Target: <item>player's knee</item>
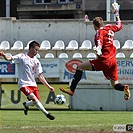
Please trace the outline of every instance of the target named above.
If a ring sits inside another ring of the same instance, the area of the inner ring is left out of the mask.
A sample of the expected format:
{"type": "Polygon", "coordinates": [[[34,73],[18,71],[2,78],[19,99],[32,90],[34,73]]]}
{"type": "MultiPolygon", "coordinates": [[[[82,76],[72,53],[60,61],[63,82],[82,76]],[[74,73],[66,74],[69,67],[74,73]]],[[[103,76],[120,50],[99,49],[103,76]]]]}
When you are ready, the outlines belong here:
{"type": "Polygon", "coordinates": [[[96,71],[95,67],[93,66],[95,65],[91,65],[92,69],[92,71],[96,71]]]}
{"type": "Polygon", "coordinates": [[[39,100],[38,99],[34,99],[33,102],[35,105],[39,100]]]}
{"type": "Polygon", "coordinates": [[[80,70],[81,72],[82,69],[80,65],[78,65],[76,69],[76,70],[80,70]]]}
{"type": "Polygon", "coordinates": [[[32,93],[30,94],[29,94],[27,98],[28,98],[28,99],[33,101],[33,103],[36,103],[38,100],[36,96],[32,93]]]}

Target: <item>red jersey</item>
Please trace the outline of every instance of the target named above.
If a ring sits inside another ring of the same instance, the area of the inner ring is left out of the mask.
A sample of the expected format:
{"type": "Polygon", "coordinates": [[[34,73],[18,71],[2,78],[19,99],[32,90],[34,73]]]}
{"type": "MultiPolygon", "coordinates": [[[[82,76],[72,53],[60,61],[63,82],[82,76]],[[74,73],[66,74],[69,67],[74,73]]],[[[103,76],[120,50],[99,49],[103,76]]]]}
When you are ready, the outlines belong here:
{"type": "Polygon", "coordinates": [[[106,25],[98,30],[97,31],[95,37],[95,44],[97,48],[97,46],[101,47],[102,55],[100,56],[97,57],[101,60],[104,60],[110,58],[115,57],[116,53],[116,49],[114,45],[113,46],[114,33],[122,29],[122,22],[118,21],[117,21],[115,25],[111,25],[111,24],[106,25]]]}

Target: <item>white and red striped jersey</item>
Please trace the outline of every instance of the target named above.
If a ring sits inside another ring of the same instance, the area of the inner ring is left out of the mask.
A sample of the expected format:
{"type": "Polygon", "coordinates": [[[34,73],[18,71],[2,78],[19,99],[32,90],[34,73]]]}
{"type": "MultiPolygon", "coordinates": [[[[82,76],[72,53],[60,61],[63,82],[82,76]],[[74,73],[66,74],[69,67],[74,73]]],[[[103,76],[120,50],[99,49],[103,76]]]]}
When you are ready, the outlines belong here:
{"type": "Polygon", "coordinates": [[[12,59],[11,63],[19,64],[18,65],[18,84],[19,88],[21,88],[27,86],[37,86],[35,79],[35,74],[37,75],[43,72],[42,67],[40,62],[35,56],[32,58],[28,56],[28,53],[24,53],[26,54],[20,54],[13,56],[12,55],[12,59]]]}

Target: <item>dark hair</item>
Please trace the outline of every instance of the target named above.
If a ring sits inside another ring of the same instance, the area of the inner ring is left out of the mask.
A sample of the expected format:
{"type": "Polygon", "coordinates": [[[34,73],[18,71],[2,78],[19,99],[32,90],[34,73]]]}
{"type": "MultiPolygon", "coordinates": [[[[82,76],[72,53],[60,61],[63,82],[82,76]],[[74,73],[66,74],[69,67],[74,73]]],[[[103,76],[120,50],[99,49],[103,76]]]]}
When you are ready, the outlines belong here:
{"type": "Polygon", "coordinates": [[[93,20],[93,24],[99,28],[103,26],[104,26],[103,19],[100,17],[95,17],[93,20]]]}
{"type": "Polygon", "coordinates": [[[34,41],[31,41],[33,42],[30,42],[29,46],[29,50],[32,46],[32,48],[36,48],[34,47],[36,46],[40,47],[40,45],[38,42],[34,41]]]}

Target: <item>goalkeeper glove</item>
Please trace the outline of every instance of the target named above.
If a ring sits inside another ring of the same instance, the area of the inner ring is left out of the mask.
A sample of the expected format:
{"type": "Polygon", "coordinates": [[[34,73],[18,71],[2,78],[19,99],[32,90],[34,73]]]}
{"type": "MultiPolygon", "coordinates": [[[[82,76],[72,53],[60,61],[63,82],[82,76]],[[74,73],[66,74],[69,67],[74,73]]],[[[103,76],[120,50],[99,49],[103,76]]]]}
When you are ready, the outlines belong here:
{"type": "Polygon", "coordinates": [[[119,12],[120,8],[120,5],[119,4],[115,2],[115,3],[112,4],[113,8],[114,8],[115,12],[119,12]]]}
{"type": "Polygon", "coordinates": [[[115,3],[112,4],[112,5],[114,9],[113,9],[116,16],[117,18],[119,15],[120,5],[119,4],[115,2],[115,3]]]}
{"type": "Polygon", "coordinates": [[[93,48],[96,52],[97,55],[101,56],[102,54],[102,52],[100,46],[95,47],[93,48]]]}

